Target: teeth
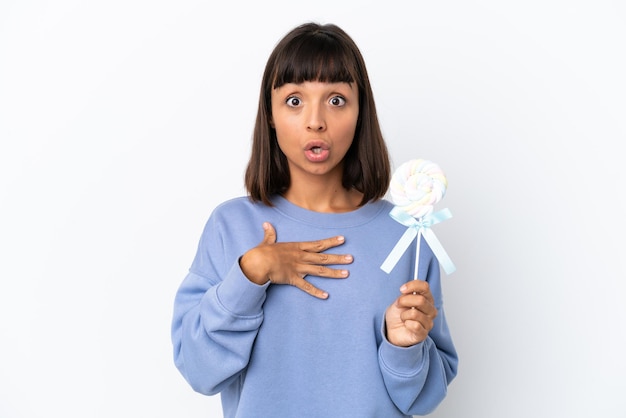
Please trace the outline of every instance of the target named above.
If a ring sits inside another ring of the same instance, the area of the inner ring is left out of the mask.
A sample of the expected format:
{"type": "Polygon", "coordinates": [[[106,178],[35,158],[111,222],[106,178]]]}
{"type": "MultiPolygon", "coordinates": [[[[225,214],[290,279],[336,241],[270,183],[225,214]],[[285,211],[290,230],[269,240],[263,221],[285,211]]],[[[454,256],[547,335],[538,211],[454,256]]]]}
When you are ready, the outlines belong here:
{"type": "Polygon", "coordinates": [[[320,154],[322,151],[322,149],[318,147],[314,147],[316,148],[312,148],[313,153],[318,154],[320,154]]]}

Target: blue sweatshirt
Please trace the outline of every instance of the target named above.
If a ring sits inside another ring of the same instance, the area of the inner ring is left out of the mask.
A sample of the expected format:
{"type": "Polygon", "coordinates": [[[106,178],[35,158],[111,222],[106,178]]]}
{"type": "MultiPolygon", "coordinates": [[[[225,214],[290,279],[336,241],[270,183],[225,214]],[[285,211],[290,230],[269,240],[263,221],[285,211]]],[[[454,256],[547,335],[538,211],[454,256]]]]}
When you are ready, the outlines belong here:
{"type": "Polygon", "coordinates": [[[434,326],[425,342],[404,348],[391,345],[385,337],[384,313],[387,307],[400,295],[399,287],[413,277],[415,246],[408,249],[389,275],[379,268],[406,228],[388,216],[393,204],[382,199],[347,213],[318,213],[301,208],[278,196],[272,207],[241,197],[223,203],[213,211],[202,234],[195,258],[175,297],[172,331],[175,364],[192,388],[206,395],[220,394],[225,418],[355,417],[387,418],[426,414],[434,410],[446,395],[448,383],[456,376],[458,358],[445,320],[438,262],[425,241],[421,242],[419,278],[428,281],[438,310],[434,326]],[[339,254],[353,254],[353,264],[334,268],[346,268],[351,272],[346,280],[307,276],[309,282],[330,294],[327,300],[318,299],[292,286],[273,284],[257,285],[248,280],[242,272],[237,260],[248,250],[258,245],[263,239],[262,224],[266,220],[276,228],[278,242],[309,241],[343,235],[346,243],[327,251],[339,254]]]}

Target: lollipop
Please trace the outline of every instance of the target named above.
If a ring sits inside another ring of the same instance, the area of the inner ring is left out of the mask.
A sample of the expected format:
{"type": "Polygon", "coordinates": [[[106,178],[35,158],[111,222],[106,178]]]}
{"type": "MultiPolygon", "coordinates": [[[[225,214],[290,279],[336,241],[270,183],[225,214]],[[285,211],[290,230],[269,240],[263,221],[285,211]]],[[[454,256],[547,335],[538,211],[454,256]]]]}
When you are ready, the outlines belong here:
{"type": "Polygon", "coordinates": [[[392,177],[390,185],[390,192],[393,202],[404,211],[416,218],[421,218],[432,213],[434,205],[440,201],[445,194],[447,186],[447,180],[444,174],[438,165],[430,161],[422,159],[416,159],[404,163],[397,169],[392,177]]]}
{"type": "Polygon", "coordinates": [[[452,217],[450,212],[447,208],[433,214],[434,206],[444,197],[447,187],[447,180],[443,172],[438,165],[430,161],[422,159],[415,159],[404,163],[394,172],[390,185],[390,192],[392,200],[395,206],[390,213],[391,217],[408,228],[380,268],[387,273],[391,271],[413,240],[417,237],[414,273],[414,279],[417,279],[420,248],[422,235],[428,244],[446,272],[450,274],[455,271],[455,267],[444,249],[432,231],[429,227],[452,217]]]}

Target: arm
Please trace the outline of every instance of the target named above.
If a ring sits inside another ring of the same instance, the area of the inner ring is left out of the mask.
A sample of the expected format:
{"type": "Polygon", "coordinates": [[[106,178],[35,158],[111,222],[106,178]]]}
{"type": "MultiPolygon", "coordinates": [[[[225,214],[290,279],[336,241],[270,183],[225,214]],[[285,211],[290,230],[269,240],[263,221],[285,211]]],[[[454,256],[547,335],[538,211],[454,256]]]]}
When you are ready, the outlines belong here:
{"type": "Polygon", "coordinates": [[[436,316],[432,321],[432,327],[425,338],[416,344],[406,347],[402,347],[392,344],[387,337],[386,325],[383,321],[383,341],[379,349],[379,361],[386,387],[391,397],[400,410],[408,414],[424,415],[433,411],[447,395],[447,386],[457,374],[458,357],[450,335],[443,308],[439,266],[436,257],[432,256],[429,263],[426,278],[437,311],[436,316]]]}
{"type": "Polygon", "coordinates": [[[228,268],[221,240],[219,224],[209,219],[203,234],[191,269],[179,288],[175,299],[172,326],[172,338],[175,365],[195,391],[209,395],[217,393],[237,378],[247,365],[255,338],[263,319],[262,305],[265,299],[265,291],[268,285],[257,285],[251,282],[245,277],[236,261],[228,268]]]}

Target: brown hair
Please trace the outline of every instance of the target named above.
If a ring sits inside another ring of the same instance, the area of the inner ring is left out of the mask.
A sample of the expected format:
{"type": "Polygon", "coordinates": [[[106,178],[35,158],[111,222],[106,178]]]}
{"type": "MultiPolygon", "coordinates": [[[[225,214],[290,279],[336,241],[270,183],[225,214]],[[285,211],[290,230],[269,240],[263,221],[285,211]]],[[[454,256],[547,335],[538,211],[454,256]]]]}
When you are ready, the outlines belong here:
{"type": "Polygon", "coordinates": [[[307,23],[294,28],[278,43],[268,59],[262,79],[258,110],[253,135],[252,151],[245,175],[245,185],[251,199],[271,206],[270,198],[273,194],[285,192],[290,184],[290,175],[287,160],[278,145],[275,131],[271,126],[271,91],[287,83],[299,83],[310,81],[355,83],[358,87],[359,99],[359,114],[353,142],[344,158],[343,188],[355,188],[364,194],[360,205],[383,198],[388,188],[390,177],[390,164],[388,152],[379,124],[371,87],[364,60],[357,46],[348,34],[336,25],[328,24],[307,23]]]}

